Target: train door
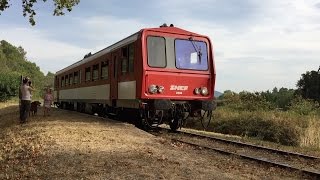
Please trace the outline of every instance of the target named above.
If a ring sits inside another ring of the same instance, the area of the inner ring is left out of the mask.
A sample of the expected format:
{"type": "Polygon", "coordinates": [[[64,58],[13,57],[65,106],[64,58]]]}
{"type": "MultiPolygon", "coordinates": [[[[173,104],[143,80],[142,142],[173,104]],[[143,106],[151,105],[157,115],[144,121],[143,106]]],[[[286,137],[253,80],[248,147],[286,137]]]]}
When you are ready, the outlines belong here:
{"type": "Polygon", "coordinates": [[[110,98],[112,102],[112,106],[116,106],[116,101],[118,97],[118,55],[115,51],[113,54],[112,52],[111,68],[110,91],[110,98]]]}

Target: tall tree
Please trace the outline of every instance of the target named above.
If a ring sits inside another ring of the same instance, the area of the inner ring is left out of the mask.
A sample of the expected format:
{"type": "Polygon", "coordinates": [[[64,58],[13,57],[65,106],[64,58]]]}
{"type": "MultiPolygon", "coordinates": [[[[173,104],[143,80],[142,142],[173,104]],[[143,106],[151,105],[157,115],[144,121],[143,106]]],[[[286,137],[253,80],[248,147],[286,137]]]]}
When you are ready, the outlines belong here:
{"type": "Polygon", "coordinates": [[[316,71],[310,71],[312,72],[307,71],[304,75],[303,73],[302,76],[300,79],[297,83],[297,88],[298,86],[297,93],[300,94],[302,97],[315,100],[319,102],[320,102],[320,74],[316,71]]]}
{"type": "MultiPolygon", "coordinates": [[[[65,14],[64,10],[65,11],[66,10],[70,12],[74,6],[75,6],[81,1],[79,0],[53,0],[54,6],[53,15],[56,16],[60,16],[65,14]]],[[[35,25],[35,22],[34,17],[36,14],[34,6],[37,2],[37,0],[21,0],[22,2],[23,15],[24,17],[28,16],[29,17],[29,21],[31,25],[35,25]]],[[[11,6],[10,1],[11,0],[0,0],[0,16],[2,12],[11,6]]],[[[39,1],[47,2],[47,0],[41,0],[39,1]]],[[[18,0],[14,0],[16,1],[18,0]]]]}

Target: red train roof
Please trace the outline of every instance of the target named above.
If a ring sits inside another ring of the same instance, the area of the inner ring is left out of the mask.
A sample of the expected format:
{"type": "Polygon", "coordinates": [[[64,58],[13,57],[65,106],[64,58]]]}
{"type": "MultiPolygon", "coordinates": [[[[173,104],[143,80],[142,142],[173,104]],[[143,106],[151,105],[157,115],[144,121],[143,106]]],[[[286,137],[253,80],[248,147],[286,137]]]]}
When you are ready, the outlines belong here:
{"type": "Polygon", "coordinates": [[[202,35],[188,31],[180,28],[174,27],[159,27],[157,28],[146,28],[141,30],[145,30],[154,31],[160,32],[169,33],[181,34],[186,35],[198,36],[202,36],[202,35]]]}

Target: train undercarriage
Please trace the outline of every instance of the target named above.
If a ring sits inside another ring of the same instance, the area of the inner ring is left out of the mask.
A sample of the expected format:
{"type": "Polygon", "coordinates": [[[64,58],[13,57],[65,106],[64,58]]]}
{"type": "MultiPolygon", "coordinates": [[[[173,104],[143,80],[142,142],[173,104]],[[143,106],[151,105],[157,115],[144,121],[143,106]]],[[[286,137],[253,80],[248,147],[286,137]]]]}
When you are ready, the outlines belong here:
{"type": "Polygon", "coordinates": [[[148,100],[144,101],[140,101],[139,108],[127,108],[114,106],[110,106],[103,104],[98,103],[76,102],[68,102],[64,101],[57,103],[58,107],[64,109],[77,111],[83,113],[93,114],[98,115],[102,117],[108,117],[114,119],[121,120],[125,120],[144,130],[149,130],[157,127],[162,124],[167,124],[170,126],[171,130],[175,131],[180,128],[184,126],[188,120],[200,121],[204,130],[208,128],[212,118],[212,112],[216,107],[216,103],[213,101],[182,101],[160,100],[148,100]]]}

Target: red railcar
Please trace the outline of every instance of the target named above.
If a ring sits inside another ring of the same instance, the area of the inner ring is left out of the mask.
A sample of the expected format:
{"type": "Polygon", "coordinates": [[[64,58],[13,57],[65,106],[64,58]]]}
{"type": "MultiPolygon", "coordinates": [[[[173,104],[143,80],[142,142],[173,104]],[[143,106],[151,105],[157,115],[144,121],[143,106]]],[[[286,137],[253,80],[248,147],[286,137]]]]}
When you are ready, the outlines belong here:
{"type": "Polygon", "coordinates": [[[187,31],[170,25],[170,27],[164,25],[157,28],[146,28],[94,54],[89,53],[81,60],[57,72],[55,76],[55,102],[59,107],[89,113],[96,113],[103,116],[107,114],[117,116],[126,115],[130,115],[130,119],[136,124],[143,127],[152,127],[167,121],[174,131],[181,126],[187,117],[193,117],[201,119],[211,119],[212,111],[215,107],[214,100],[215,72],[213,49],[210,39],[206,36],[187,31]]]}

